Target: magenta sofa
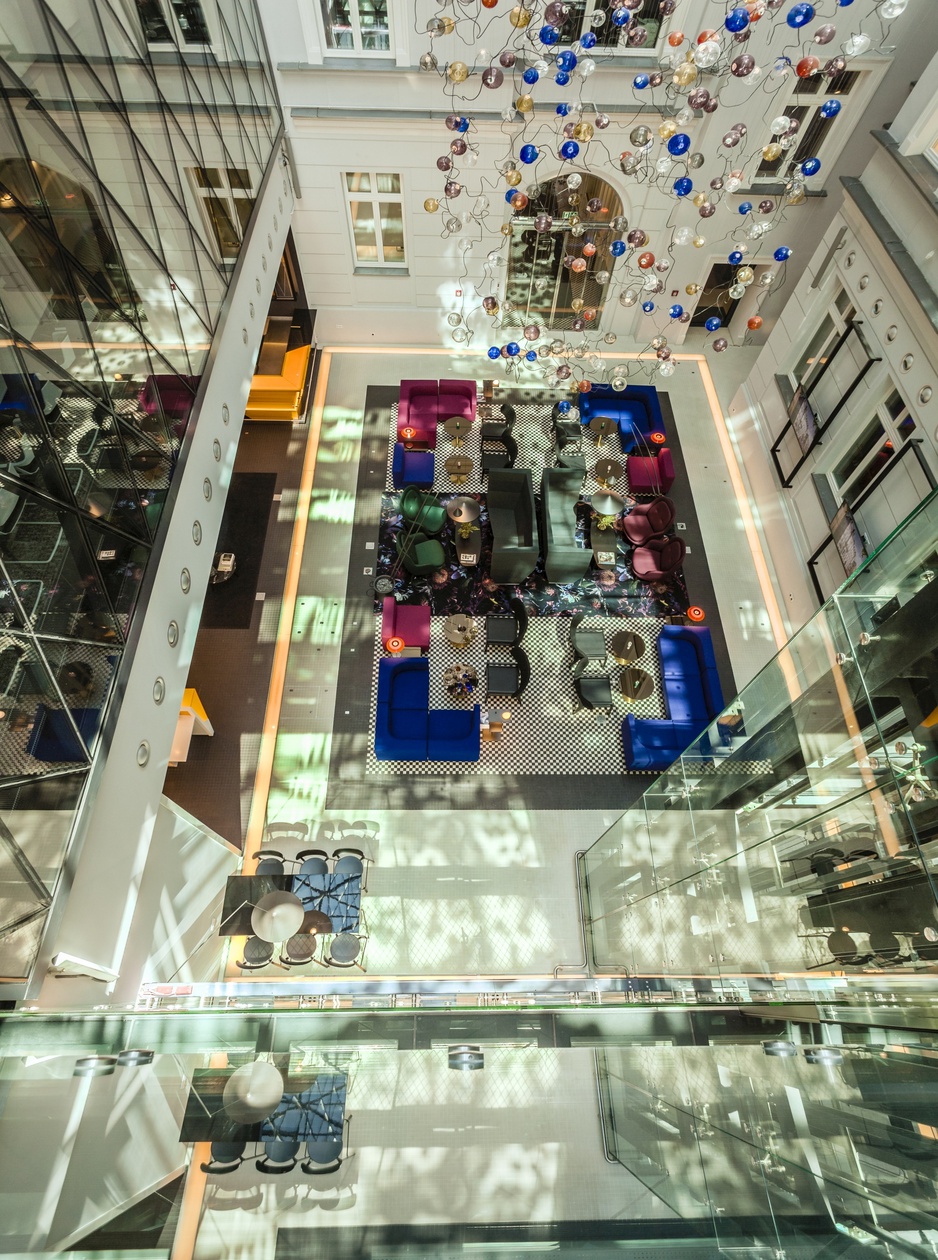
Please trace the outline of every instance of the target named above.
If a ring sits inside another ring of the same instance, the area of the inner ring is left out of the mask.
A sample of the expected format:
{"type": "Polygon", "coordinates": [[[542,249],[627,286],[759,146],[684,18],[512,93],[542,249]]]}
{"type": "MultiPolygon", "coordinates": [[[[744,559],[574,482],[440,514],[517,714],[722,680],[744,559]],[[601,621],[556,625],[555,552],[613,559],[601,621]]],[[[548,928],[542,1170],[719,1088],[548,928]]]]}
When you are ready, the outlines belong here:
{"type": "Polygon", "coordinates": [[[413,449],[435,450],[439,403],[439,384],[437,380],[401,380],[397,422],[397,439],[403,442],[402,431],[406,426],[416,430],[416,435],[407,439],[408,446],[413,449]]]}
{"type": "Polygon", "coordinates": [[[655,454],[642,456],[631,454],[627,457],[627,474],[630,493],[662,495],[672,487],[675,475],[673,463],[669,448],[663,445],[655,454]]]}
{"type": "Polygon", "coordinates": [[[429,649],[430,623],[431,611],[428,605],[408,605],[398,603],[392,596],[384,598],[382,609],[382,642],[386,644],[389,638],[396,636],[402,639],[406,646],[415,646],[424,649],[429,649]]]}

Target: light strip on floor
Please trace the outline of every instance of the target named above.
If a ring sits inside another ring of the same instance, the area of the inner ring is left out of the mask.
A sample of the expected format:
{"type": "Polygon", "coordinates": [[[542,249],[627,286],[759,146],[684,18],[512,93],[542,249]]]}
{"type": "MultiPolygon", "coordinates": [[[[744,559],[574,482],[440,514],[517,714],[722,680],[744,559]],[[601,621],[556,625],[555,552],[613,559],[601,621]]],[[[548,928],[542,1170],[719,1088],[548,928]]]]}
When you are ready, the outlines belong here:
{"type": "Polygon", "coordinates": [[[244,851],[243,874],[253,874],[257,863],[253,856],[262,843],[282,705],[287,665],[310,511],[312,486],[314,478],[332,355],[328,348],[321,352],[316,386],[309,422],[310,427],[297,500],[295,521],[284,585],[283,599],[273,657],[269,688],[244,851]]]}

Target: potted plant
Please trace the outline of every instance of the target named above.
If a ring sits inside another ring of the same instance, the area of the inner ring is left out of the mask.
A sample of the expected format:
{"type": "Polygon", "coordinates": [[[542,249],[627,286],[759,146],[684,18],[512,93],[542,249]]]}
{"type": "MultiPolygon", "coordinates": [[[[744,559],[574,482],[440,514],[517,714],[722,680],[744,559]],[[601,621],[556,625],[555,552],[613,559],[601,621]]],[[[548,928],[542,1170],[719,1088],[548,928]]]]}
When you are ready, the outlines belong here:
{"type": "Polygon", "coordinates": [[[613,530],[617,519],[616,515],[607,515],[593,512],[592,517],[597,529],[602,531],[613,530]]]}
{"type": "Polygon", "coordinates": [[[478,528],[475,522],[471,521],[466,521],[459,524],[458,529],[458,535],[461,539],[468,540],[478,528]]]}

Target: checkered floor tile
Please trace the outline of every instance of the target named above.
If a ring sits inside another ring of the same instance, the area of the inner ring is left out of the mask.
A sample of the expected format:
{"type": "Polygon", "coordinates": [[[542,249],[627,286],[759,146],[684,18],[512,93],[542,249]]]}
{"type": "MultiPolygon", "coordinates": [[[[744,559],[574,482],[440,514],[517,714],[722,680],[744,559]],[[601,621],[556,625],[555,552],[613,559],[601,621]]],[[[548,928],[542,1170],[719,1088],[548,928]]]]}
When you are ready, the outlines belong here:
{"type": "MultiPolygon", "coordinates": [[[[664,718],[656,642],[664,621],[648,618],[587,617],[580,628],[604,632],[608,644],[613,634],[626,628],[641,634],[646,650],[637,664],[654,676],[655,689],[650,699],[629,703],[619,693],[620,668],[610,654],[605,664],[591,662],[589,674],[610,674],[615,707],[609,712],[576,709],[576,696],[570,676],[573,658],[569,642],[569,617],[531,617],[523,645],[531,664],[531,681],[521,698],[480,698],[484,708],[512,714],[498,740],[482,743],[478,763],[378,761],[374,754],[374,719],[379,661],[383,654],[379,617],[375,625],[371,718],[366,766],[366,774],[445,774],[467,775],[595,774],[626,773],[621,742],[621,719],[630,711],[643,718],[664,718]]],[[[507,648],[486,649],[484,617],[475,618],[479,631],[468,648],[453,648],[442,635],[443,617],[431,617],[429,660],[430,708],[468,708],[469,701],[453,701],[446,692],[442,677],[447,666],[459,662],[474,667],[483,686],[486,661],[511,663],[507,648]]]]}
{"type": "MultiPolygon", "coordinates": [[[[477,419],[458,447],[441,426],[437,433],[433,491],[440,495],[449,495],[457,491],[470,494],[486,490],[486,480],[481,467],[481,424],[487,420],[500,418],[501,412],[498,404],[479,403],[477,419]],[[472,460],[472,472],[457,487],[446,470],[446,459],[456,453],[465,455],[472,460]]],[[[515,408],[516,420],[511,433],[520,450],[514,467],[531,469],[535,492],[539,492],[542,470],[558,462],[550,425],[554,401],[516,401],[513,397],[504,399],[515,408]]],[[[599,447],[597,436],[586,427],[583,432],[581,447],[587,470],[582,492],[587,497],[606,487],[598,486],[593,471],[598,458],[611,458],[622,465],[622,475],[608,483],[608,488],[622,495],[627,494],[628,486],[618,432],[608,435],[599,447]]],[[[397,438],[397,402],[391,408],[385,490],[393,491],[392,466],[393,448],[397,438]]],[[[502,449],[497,442],[486,447],[493,451],[502,449]]],[[[567,447],[567,453],[574,454],[573,448],[567,447]]]]}

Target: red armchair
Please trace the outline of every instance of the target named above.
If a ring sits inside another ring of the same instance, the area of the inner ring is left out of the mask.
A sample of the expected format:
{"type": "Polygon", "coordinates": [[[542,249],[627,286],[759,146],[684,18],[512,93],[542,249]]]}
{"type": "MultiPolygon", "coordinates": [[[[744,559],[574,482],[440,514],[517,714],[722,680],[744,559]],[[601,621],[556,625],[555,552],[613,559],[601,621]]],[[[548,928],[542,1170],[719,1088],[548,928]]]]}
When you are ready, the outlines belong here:
{"type": "Polygon", "coordinates": [[[652,455],[637,455],[631,454],[627,456],[627,472],[629,491],[633,494],[648,494],[661,495],[670,489],[675,478],[674,468],[669,448],[664,446],[652,455]]]}
{"type": "Polygon", "coordinates": [[[636,547],[632,552],[631,565],[634,576],[641,581],[654,581],[666,579],[673,575],[682,565],[686,554],[686,547],[683,540],[671,537],[652,537],[644,545],[636,547]]]}
{"type": "Polygon", "coordinates": [[[675,520],[675,509],[672,500],[661,496],[648,503],[636,503],[624,519],[623,525],[625,534],[630,543],[636,546],[646,543],[650,538],[665,534],[675,520]]]}
{"type": "Polygon", "coordinates": [[[438,416],[440,423],[454,416],[464,417],[471,423],[475,420],[477,405],[477,389],[475,380],[460,379],[456,380],[439,380],[439,403],[438,416]]]}
{"type": "Polygon", "coordinates": [[[399,637],[407,647],[429,648],[431,609],[426,605],[412,605],[400,604],[390,595],[384,599],[382,609],[382,641],[385,645],[391,637],[399,637]]]}
{"type": "Polygon", "coordinates": [[[397,424],[397,439],[406,443],[410,449],[435,450],[437,425],[439,412],[439,383],[435,380],[401,380],[397,424]],[[402,431],[406,428],[414,429],[414,434],[405,436],[402,431]]]}

